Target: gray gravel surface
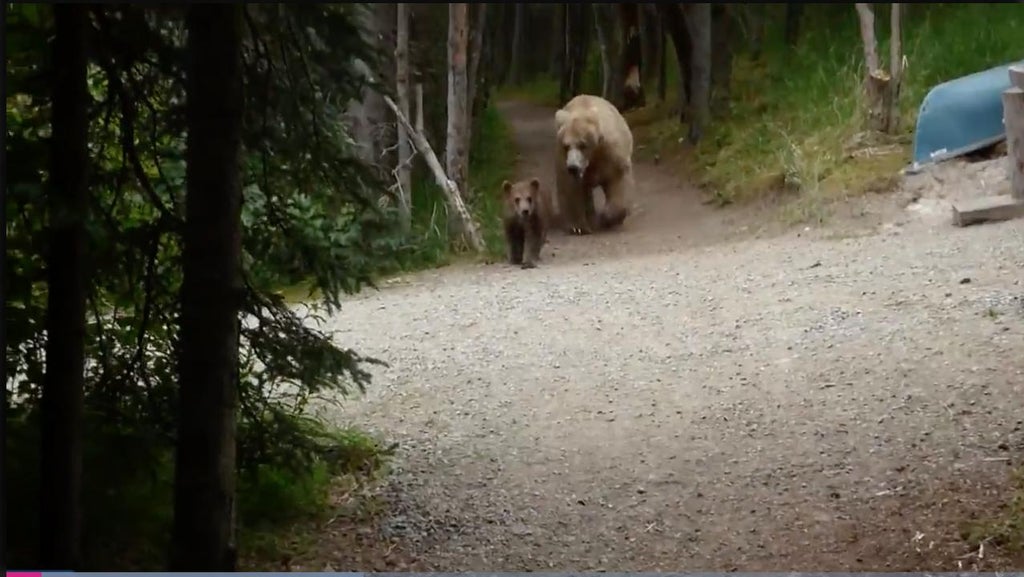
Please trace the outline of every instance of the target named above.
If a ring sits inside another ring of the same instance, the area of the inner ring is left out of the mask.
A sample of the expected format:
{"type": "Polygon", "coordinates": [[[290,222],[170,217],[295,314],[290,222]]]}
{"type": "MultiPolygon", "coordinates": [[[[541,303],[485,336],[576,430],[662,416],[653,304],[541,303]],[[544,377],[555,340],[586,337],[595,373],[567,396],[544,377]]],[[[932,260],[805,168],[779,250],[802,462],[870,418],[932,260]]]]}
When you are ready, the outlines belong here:
{"type": "MultiPolygon", "coordinates": [[[[735,232],[733,217],[649,188],[636,199],[645,210],[622,231],[588,238],[554,237],[540,268],[525,271],[508,265],[464,266],[425,273],[353,299],[332,322],[342,344],[392,364],[378,370],[368,395],[330,413],[340,424],[361,426],[402,444],[394,471],[380,495],[388,505],[376,530],[412,559],[404,566],[437,570],[948,570],[980,566],[958,536],[961,523],[1006,501],[1007,476],[1024,452],[1024,220],[960,230],[902,209],[881,215],[858,235],[839,238],[820,230],[742,239],[704,234],[715,226],[735,232]],[[660,194],[684,208],[679,220],[700,219],[689,231],[668,230],[660,194]]],[[[541,126],[549,111],[517,105],[509,112],[520,126],[541,126]]],[[[545,161],[539,154],[524,160],[524,178],[545,161]]],[[[990,548],[984,568],[1010,564],[990,548]]],[[[647,183],[669,178],[643,166],[647,183]]]]}

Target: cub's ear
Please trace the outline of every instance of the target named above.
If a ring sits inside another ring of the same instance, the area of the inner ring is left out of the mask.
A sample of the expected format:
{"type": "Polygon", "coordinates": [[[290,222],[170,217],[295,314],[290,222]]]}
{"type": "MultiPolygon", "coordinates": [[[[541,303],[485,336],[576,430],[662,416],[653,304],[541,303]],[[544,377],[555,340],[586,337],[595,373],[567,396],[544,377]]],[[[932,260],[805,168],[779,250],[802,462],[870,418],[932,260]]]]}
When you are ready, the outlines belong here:
{"type": "Polygon", "coordinates": [[[503,194],[507,196],[510,193],[512,189],[512,185],[508,180],[504,180],[502,183],[501,188],[503,194]]]}
{"type": "Polygon", "coordinates": [[[561,128],[562,125],[569,119],[570,115],[567,111],[563,109],[558,109],[555,114],[555,120],[556,128],[561,128]]]}
{"type": "Polygon", "coordinates": [[[530,187],[533,193],[534,192],[535,193],[539,191],[540,187],[540,183],[538,178],[532,178],[529,182],[530,187]]]}

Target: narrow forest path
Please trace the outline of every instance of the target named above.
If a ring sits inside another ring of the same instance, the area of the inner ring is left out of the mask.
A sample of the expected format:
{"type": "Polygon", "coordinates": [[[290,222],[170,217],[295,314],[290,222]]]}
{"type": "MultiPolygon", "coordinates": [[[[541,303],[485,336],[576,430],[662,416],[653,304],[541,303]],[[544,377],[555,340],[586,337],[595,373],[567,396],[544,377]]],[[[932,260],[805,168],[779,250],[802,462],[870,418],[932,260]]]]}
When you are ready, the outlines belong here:
{"type": "MultiPolygon", "coordinates": [[[[565,234],[560,231],[554,232],[549,245],[543,254],[555,264],[629,255],[647,255],[684,248],[711,244],[748,235],[750,228],[739,222],[749,219],[748,211],[721,211],[703,203],[699,189],[681,182],[675,175],[649,162],[635,162],[636,191],[631,201],[633,212],[621,229],[605,234],[596,234],[583,238],[565,234]]],[[[553,109],[516,101],[498,102],[499,109],[512,127],[517,154],[517,174],[520,179],[536,177],[554,194],[554,166],[555,150],[553,109]]],[[[602,194],[597,194],[597,206],[603,204],[602,194]]]]}
{"type": "MultiPolygon", "coordinates": [[[[1007,499],[1007,476],[1024,452],[1024,220],[962,230],[921,220],[839,238],[797,233],[743,239],[746,215],[713,210],[661,168],[640,163],[636,214],[621,231],[581,238],[554,235],[543,266],[527,271],[501,264],[459,267],[414,276],[407,284],[356,296],[332,322],[343,345],[391,363],[377,370],[368,395],[329,413],[339,423],[365,428],[401,444],[394,472],[374,497],[375,522],[338,521],[327,526],[313,554],[291,561],[291,568],[349,570],[398,568],[446,571],[603,570],[640,571],[697,570],[955,570],[975,563],[959,536],[962,521],[995,513],[1007,499]]],[[[520,177],[549,179],[553,110],[517,103],[502,104],[520,149],[520,177]]],[[[1015,562],[990,542],[981,567],[1003,569],[1015,562]]]]}

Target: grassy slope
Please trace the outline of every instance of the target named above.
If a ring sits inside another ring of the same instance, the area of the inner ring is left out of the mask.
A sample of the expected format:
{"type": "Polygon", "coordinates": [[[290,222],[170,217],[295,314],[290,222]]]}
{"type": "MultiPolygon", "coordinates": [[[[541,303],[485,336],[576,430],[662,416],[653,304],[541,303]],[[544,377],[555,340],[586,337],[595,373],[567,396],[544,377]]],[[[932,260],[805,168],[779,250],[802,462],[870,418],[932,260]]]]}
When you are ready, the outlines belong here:
{"type": "MultiPolygon", "coordinates": [[[[901,98],[902,133],[884,142],[865,142],[859,98],[862,54],[856,15],[850,5],[807,5],[801,40],[794,49],[781,46],[782,5],[770,6],[764,52],[757,62],[741,49],[735,60],[730,102],[716,106],[714,123],[695,151],[689,151],[679,144],[686,131],[675,119],[677,73],[672,50],[668,50],[669,93],[665,102],[657,102],[652,86],[647,86],[651,106],[627,114],[636,134],[638,156],[658,154],[687,173],[694,174],[719,203],[739,202],[786,190],[800,192],[808,203],[871,191],[886,191],[910,158],[910,147],[917,109],[930,88],[941,82],[1024,57],[1019,38],[1024,37],[1024,13],[1019,4],[955,4],[905,5],[903,43],[907,66],[901,98]],[[868,154],[850,158],[849,151],[867,149],[868,154]]],[[[557,83],[543,78],[505,91],[506,95],[549,104],[557,102],[557,83]]],[[[880,54],[888,55],[888,5],[880,5],[875,18],[880,54]]],[[[597,54],[591,56],[583,91],[598,91],[597,54]]],[[[797,220],[820,218],[820,212],[809,209],[794,214],[797,220]]]]}

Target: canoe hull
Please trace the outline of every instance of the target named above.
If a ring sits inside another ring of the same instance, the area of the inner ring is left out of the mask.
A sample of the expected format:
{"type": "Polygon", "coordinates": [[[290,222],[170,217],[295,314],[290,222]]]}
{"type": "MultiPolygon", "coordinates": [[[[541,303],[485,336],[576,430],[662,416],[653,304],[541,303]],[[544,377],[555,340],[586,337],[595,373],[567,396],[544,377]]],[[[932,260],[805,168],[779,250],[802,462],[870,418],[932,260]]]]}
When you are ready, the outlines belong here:
{"type": "Polygon", "coordinates": [[[1006,139],[1003,119],[1002,92],[1011,86],[1008,69],[1012,66],[1024,64],[1020,61],[999,66],[937,85],[926,96],[920,108],[914,137],[913,160],[907,172],[916,172],[929,165],[985,148],[1006,139]]]}

